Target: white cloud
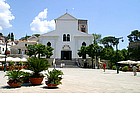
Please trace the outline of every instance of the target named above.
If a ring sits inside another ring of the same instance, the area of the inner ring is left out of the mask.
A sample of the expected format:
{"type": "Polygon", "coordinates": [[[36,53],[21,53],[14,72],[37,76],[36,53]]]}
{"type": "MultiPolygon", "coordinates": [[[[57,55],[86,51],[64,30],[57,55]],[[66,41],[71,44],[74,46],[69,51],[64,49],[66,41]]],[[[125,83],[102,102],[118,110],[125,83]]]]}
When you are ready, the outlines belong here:
{"type": "Polygon", "coordinates": [[[55,29],[55,21],[54,20],[48,21],[47,18],[48,10],[46,9],[43,10],[45,11],[40,12],[35,18],[30,25],[31,29],[34,33],[45,33],[55,29]]]}
{"type": "Polygon", "coordinates": [[[0,31],[1,31],[5,28],[13,27],[12,26],[10,23],[11,20],[15,19],[15,18],[12,14],[10,10],[10,5],[9,4],[4,1],[6,0],[0,0],[0,31]]]}

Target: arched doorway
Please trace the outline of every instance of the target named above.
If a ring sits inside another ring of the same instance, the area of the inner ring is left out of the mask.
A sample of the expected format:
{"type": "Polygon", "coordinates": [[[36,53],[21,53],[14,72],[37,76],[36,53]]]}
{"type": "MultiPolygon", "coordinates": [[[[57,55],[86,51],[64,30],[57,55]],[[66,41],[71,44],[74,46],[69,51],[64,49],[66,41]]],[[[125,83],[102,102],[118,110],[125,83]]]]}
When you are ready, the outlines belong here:
{"type": "Polygon", "coordinates": [[[72,52],[69,46],[70,45],[64,45],[61,51],[61,60],[72,60],[72,52]]]}

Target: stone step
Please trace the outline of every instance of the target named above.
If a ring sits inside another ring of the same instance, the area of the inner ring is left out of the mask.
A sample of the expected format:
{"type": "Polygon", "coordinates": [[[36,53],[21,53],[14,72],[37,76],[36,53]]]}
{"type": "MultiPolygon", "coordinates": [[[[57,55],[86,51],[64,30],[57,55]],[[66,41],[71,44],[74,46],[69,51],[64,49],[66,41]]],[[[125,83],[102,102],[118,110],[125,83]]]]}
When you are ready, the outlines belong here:
{"type": "Polygon", "coordinates": [[[56,67],[61,67],[74,68],[78,67],[75,59],[73,60],[62,60],[56,59],[55,63],[56,61],[56,67]],[[63,64],[63,65],[62,66],[62,64],[63,64]]]}

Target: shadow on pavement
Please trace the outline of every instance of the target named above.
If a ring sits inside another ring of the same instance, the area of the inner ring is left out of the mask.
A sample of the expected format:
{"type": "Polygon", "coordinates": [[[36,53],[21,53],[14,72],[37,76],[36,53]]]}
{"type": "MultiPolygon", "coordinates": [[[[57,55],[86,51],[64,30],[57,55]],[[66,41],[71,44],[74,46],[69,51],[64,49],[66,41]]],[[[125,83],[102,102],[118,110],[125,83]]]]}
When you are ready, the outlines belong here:
{"type": "Polygon", "coordinates": [[[45,86],[41,88],[45,89],[58,89],[60,87],[51,87],[50,87],[45,86]]]}

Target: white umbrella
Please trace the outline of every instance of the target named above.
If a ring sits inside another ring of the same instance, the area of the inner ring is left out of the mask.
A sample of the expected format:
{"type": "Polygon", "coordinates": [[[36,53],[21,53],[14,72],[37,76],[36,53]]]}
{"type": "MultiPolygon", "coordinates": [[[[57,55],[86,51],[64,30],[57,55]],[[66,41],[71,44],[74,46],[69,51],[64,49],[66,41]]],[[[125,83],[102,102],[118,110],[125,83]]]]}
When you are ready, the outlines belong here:
{"type": "Polygon", "coordinates": [[[4,62],[5,60],[5,58],[0,58],[0,62],[4,62]]]}
{"type": "Polygon", "coordinates": [[[25,62],[27,62],[27,59],[25,58],[21,58],[20,61],[25,62]]]}
{"type": "Polygon", "coordinates": [[[22,60],[18,57],[12,59],[14,60],[12,61],[16,62],[20,62],[22,60]]]}
{"type": "Polygon", "coordinates": [[[136,61],[138,65],[139,63],[140,65],[140,61],[136,61]]]}
{"type": "Polygon", "coordinates": [[[124,61],[120,61],[116,63],[123,64],[137,64],[137,62],[132,60],[128,60],[124,61]]]}
{"type": "Polygon", "coordinates": [[[4,56],[6,55],[1,54],[0,53],[0,58],[6,57],[4,56]]]}
{"type": "Polygon", "coordinates": [[[6,60],[7,62],[14,61],[13,59],[15,58],[12,57],[7,57],[6,60]]]}

